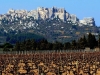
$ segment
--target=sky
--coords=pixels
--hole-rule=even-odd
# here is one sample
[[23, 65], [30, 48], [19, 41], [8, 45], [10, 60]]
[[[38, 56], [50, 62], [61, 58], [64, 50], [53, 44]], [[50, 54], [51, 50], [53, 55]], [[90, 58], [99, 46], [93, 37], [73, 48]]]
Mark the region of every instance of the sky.
[[54, 6], [60, 8], [65, 8], [65, 10], [71, 14], [75, 14], [79, 19], [83, 19], [85, 17], [94, 17], [96, 25], [99, 26], [100, 26], [100, 0], [0, 0], [0, 14], [5, 14], [8, 10], [12, 8], [13, 9], [18, 9], [33, 10], [38, 8], [36, 7], [45, 7], [50, 8]]

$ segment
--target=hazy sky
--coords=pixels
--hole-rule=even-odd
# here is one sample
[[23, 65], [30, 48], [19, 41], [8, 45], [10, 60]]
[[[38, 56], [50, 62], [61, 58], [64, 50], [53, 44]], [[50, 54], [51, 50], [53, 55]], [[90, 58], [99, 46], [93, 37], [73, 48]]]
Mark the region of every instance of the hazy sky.
[[79, 19], [83, 19], [85, 17], [94, 17], [95, 21], [97, 26], [100, 26], [100, 0], [0, 0], [0, 14], [3, 14], [7, 12], [10, 8], [17, 9], [21, 9], [32, 10], [37, 8], [38, 7], [48, 7], [50, 8], [54, 6], [60, 8], [65, 8], [67, 12], [69, 12], [71, 14], [75, 14]]

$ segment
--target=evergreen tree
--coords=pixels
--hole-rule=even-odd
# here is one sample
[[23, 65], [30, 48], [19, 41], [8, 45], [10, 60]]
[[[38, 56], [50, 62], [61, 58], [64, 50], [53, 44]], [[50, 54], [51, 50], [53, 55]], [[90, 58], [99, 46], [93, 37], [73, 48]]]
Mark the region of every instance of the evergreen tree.
[[87, 45], [87, 40], [85, 36], [84, 37], [79, 39], [78, 42], [78, 48], [80, 49], [84, 49]]
[[57, 41], [54, 43], [53, 44], [53, 50], [62, 50], [63, 46], [63, 44]]
[[73, 40], [71, 44], [72, 49], [76, 49], [77, 48], [77, 44], [76, 40]]
[[20, 43], [18, 41], [15, 45], [15, 46], [14, 50], [17, 51], [21, 50], [20, 49]]
[[90, 33], [89, 34], [87, 39], [88, 47], [90, 47], [92, 49], [95, 47], [97, 42], [95, 36]]
[[83, 41], [84, 48], [87, 47], [87, 40], [84, 34]]
[[[22, 46], [23, 44], [26, 50], [31, 50], [31, 40], [30, 39], [28, 40], [27, 41], [22, 43]], [[22, 49], [24, 50], [23, 47]]]
[[98, 45], [99, 49], [100, 47], [100, 35], [99, 33]]
[[68, 43], [65, 43], [63, 49], [64, 47], [64, 50], [72, 48], [71, 47], [71, 46], [70, 42], [66, 42]]
[[33, 38], [31, 41], [31, 48], [32, 50], [36, 50], [36, 46], [37, 46], [36, 42]]

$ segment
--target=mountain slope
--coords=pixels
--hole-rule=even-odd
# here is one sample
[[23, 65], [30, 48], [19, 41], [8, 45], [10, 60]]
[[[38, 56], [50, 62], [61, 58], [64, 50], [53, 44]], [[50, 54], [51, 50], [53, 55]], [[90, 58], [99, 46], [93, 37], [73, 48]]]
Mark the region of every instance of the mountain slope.
[[[98, 36], [100, 29], [99, 27], [95, 26], [95, 22], [94, 18], [88, 17], [90, 18], [84, 18], [83, 20], [79, 20], [75, 15], [67, 13], [65, 9], [61, 8], [55, 8], [57, 7], [49, 8], [40, 7], [35, 10], [30, 11], [22, 10], [14, 10], [12, 9], [10, 10], [5, 14], [0, 15], [0, 30], [1, 40], [3, 40], [7, 41], [6, 38], [7, 40], [7, 35], [10, 35], [11, 34], [16, 36], [21, 34], [18, 33], [22, 33], [22, 35], [23, 36], [24, 36], [23, 34], [28, 33], [39, 35], [43, 36], [45, 38], [49, 41], [53, 42], [56, 41], [65, 42], [70, 41], [74, 39], [79, 39], [77, 38], [84, 36], [82, 35], [86, 35], [90, 32], [95, 35]], [[28, 34], [27, 36], [29, 36]], [[30, 37], [31, 39], [31, 36]]]

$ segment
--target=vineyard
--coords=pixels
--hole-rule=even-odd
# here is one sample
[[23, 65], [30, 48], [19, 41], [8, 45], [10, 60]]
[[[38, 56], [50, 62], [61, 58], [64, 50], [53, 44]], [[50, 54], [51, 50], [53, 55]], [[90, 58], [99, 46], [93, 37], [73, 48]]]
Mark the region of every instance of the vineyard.
[[0, 54], [0, 69], [1, 75], [100, 75], [100, 52], [95, 52], [97, 51], [93, 52], [94, 51], [89, 52], [81, 51], [83, 52], [76, 51], [78, 52], [58, 51], [37, 51], [33, 52], [22, 52], [8, 53]]

